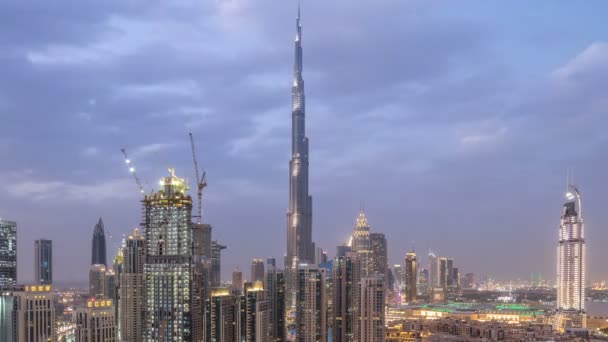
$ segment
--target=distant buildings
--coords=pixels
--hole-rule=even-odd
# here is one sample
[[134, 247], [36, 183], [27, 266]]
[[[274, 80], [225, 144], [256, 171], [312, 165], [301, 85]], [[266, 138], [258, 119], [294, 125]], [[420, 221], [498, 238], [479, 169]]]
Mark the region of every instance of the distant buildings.
[[[116, 337], [117, 333], [113, 303], [111, 299], [90, 299], [87, 303], [86, 307], [76, 309], [75, 314], [75, 321], [76, 325], [75, 332], [75, 342], [92, 342], [94, 341], [113, 342], [117, 341]], [[38, 342], [43, 340], [34, 340]], [[129, 342], [134, 340], [125, 340]]]
[[231, 290], [233, 294], [241, 295], [243, 292], [243, 279], [242, 272], [238, 267], [233, 271], [232, 276], [232, 285]]
[[0, 286], [12, 285], [16, 285], [17, 281], [17, 223], [12, 221], [0, 220]]
[[262, 259], [253, 259], [251, 263], [251, 281], [254, 282], [263, 282], [264, 280], [264, 263]]
[[52, 240], [41, 239], [35, 241], [35, 263], [34, 267], [35, 275], [35, 284], [52, 284], [53, 280], [52, 249]]
[[144, 197], [143, 201], [146, 260], [144, 267], [144, 282], [146, 297], [146, 320], [145, 339], [151, 341], [189, 341], [192, 336], [192, 314], [191, 310], [192, 298], [191, 286], [192, 282], [192, 245], [191, 222], [192, 199], [186, 192], [188, 188], [184, 180], [176, 176], [172, 168], [168, 177], [161, 178], [160, 190]]
[[227, 248], [227, 247], [212, 239], [211, 246], [211, 287], [219, 287], [221, 284], [221, 251]]
[[106, 273], [106, 269], [105, 265], [100, 264], [91, 265], [89, 272], [89, 296], [92, 298], [103, 298], [107, 294], [106, 287], [106, 278], [105, 280]]
[[95, 226], [93, 234], [92, 243], [92, 254], [91, 265], [101, 264], [107, 267], [106, 246], [105, 234], [104, 229], [104, 225], [101, 217], [98, 222]]
[[327, 300], [326, 273], [324, 269], [303, 264], [298, 267], [298, 287], [296, 304], [297, 334], [297, 342], [327, 342]]
[[405, 259], [405, 280], [406, 300], [409, 302], [415, 302], [417, 298], [418, 272], [418, 263], [416, 253], [412, 251], [407, 253]]

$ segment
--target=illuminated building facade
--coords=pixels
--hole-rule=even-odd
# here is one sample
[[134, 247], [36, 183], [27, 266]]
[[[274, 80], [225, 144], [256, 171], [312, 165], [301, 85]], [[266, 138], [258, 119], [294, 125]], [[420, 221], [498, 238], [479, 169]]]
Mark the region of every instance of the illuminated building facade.
[[216, 288], [210, 292], [210, 308], [209, 312], [210, 318], [210, 341], [221, 342], [241, 342], [241, 319], [240, 300], [239, 296], [231, 295], [229, 288]]
[[257, 281], [255, 282], [247, 282], [244, 286], [244, 293], [241, 299], [241, 341], [250, 342], [270, 342], [270, 309], [266, 294], [262, 282]]
[[17, 281], [17, 226], [16, 222], [3, 220], [0, 220], [0, 286], [16, 285]]
[[326, 274], [325, 269], [315, 267], [304, 264], [298, 266], [298, 286], [296, 307], [297, 333], [297, 342], [327, 342], [327, 307]]
[[418, 263], [416, 253], [412, 251], [407, 253], [405, 259], [405, 278], [406, 300], [409, 302], [415, 302], [417, 298], [418, 272]]
[[191, 317], [192, 253], [191, 222], [192, 199], [186, 192], [188, 188], [184, 180], [176, 176], [173, 169], [170, 169], [170, 176], [163, 178], [160, 183], [161, 189], [154, 193], [145, 196], [143, 200], [146, 258], [144, 266], [144, 278], [146, 301], [146, 316], [145, 341], [191, 341], [192, 334]]
[[359, 341], [374, 342], [383, 342], [385, 337], [385, 281], [383, 276], [378, 274], [371, 277], [362, 278], [360, 284], [360, 325]]
[[143, 342], [143, 337], [145, 317], [144, 276], [145, 250], [145, 242], [144, 237], [140, 234], [138, 229], [135, 229], [133, 233], [125, 242], [123, 253], [122, 271], [120, 279], [120, 335], [123, 341], [139, 342]]
[[302, 41], [302, 27], [300, 23], [300, 14], [298, 9], [298, 15], [296, 20], [295, 55], [293, 75], [292, 98], [292, 154], [289, 164], [289, 206], [287, 216], [287, 253], [285, 259], [285, 270], [287, 278], [287, 306], [292, 308], [296, 297], [297, 283], [297, 268], [299, 263], [314, 263], [314, 249], [312, 239], [312, 198], [309, 194], [309, 141], [305, 131], [305, 104], [304, 81], [302, 76], [303, 66]]
[[116, 330], [115, 312], [112, 300], [108, 299], [90, 299], [87, 303], [87, 307], [75, 309], [75, 321], [76, 325], [75, 332], [75, 342], [91, 342], [95, 341], [104, 342], [116, 342]]
[[[52, 292], [51, 285], [27, 285], [25, 286], [16, 286], [11, 289], [7, 288], [0, 289], [0, 313], [2, 320], [0, 326], [7, 325], [11, 327], [6, 330], [7, 335], [11, 335], [12, 339], [1, 340], [4, 341], [13, 341], [56, 342], [55, 308], [54, 301], [54, 296]], [[12, 319], [8, 321], [4, 321], [5, 316], [9, 312]], [[0, 329], [0, 337], [4, 337], [5, 332], [4, 329]], [[2, 302], [12, 307], [1, 308]]]
[[332, 280], [333, 295], [332, 302], [333, 306], [332, 333], [334, 342], [343, 342], [352, 341], [354, 334], [354, 323], [355, 303], [353, 295], [353, 290], [356, 285], [353, 281], [353, 262], [350, 256], [341, 256], [335, 258], [333, 263]]
[[[557, 305], [558, 309], [566, 314], [566, 311], [573, 311], [572, 314], [579, 313], [584, 316], [585, 306], [585, 260], [586, 256], [585, 249], [585, 244], [584, 227], [582, 215], [581, 195], [578, 189], [574, 186], [570, 186], [570, 190], [566, 196], [568, 200], [563, 207], [559, 232], [559, 236], [557, 262]], [[584, 327], [584, 319], [581, 319], [579, 327]], [[575, 328], [579, 324], [575, 324]]]
[[101, 264], [107, 267], [106, 246], [105, 234], [104, 229], [104, 225], [101, 217], [98, 222], [95, 226], [92, 241], [92, 258], [91, 265]]
[[52, 240], [41, 239], [35, 241], [35, 282], [38, 284], [52, 284], [53, 280], [52, 253]]
[[265, 277], [264, 287], [267, 293], [270, 313], [270, 340], [276, 342], [285, 341], [286, 337], [285, 312], [285, 273], [277, 269], [273, 258], [271, 263], [267, 263], [267, 269]]
[[262, 259], [253, 259], [251, 263], [251, 280], [252, 282], [259, 281], [263, 282], [264, 280], [264, 263]]

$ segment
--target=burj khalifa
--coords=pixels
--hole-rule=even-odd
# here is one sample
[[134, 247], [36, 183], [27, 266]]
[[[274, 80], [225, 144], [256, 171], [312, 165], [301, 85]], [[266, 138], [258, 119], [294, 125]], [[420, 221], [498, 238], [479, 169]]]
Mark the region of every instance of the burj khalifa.
[[296, 289], [295, 276], [299, 263], [314, 263], [314, 249], [312, 239], [312, 198], [309, 194], [308, 184], [309, 180], [309, 141], [305, 133], [305, 105], [304, 82], [302, 75], [302, 68], [303, 64], [301, 39], [302, 35], [302, 27], [300, 23], [300, 11], [298, 8], [298, 15], [296, 21], [295, 55], [292, 91], [292, 155], [289, 165], [289, 209], [287, 215], [287, 254], [285, 260], [285, 268], [287, 273], [288, 303], [294, 298]]

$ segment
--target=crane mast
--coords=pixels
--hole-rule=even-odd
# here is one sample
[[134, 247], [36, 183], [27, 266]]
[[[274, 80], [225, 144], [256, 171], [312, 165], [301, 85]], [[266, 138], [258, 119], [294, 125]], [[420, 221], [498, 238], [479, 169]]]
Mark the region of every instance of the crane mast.
[[125, 163], [127, 164], [129, 172], [132, 174], [140, 191], [143, 194], [145, 192], [141, 182], [138, 176], [137, 175], [135, 168], [132, 164], [132, 161], [129, 159], [125, 148], [122, 148], [121, 151], [124, 157]]
[[197, 223], [202, 223], [202, 193], [207, 184], [206, 179], [206, 173], [207, 172], [203, 171], [202, 177], [199, 178], [199, 169], [196, 155], [196, 151], [192, 132], [190, 132], [189, 135], [191, 146], [192, 155], [194, 168], [195, 170], [195, 174], [197, 185]]

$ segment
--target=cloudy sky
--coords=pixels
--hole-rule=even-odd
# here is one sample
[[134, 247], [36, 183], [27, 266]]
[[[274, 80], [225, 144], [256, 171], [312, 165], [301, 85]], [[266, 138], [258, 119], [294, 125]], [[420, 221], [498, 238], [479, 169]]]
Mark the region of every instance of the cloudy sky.
[[[422, 254], [430, 247], [438, 254], [454, 257], [462, 272], [473, 272], [504, 278], [529, 276], [531, 272], [554, 278], [557, 233], [568, 168], [572, 168], [584, 197], [590, 279], [608, 279], [604, 260], [608, 259], [607, 201], [608, 97], [608, 32], [605, 25], [606, 1], [578, 3], [530, 1], [340, 1], [302, 0], [302, 13], [308, 132], [311, 143], [311, 192], [314, 197], [314, 239], [331, 254], [350, 234], [362, 200], [372, 229], [388, 236], [390, 263], [401, 262], [406, 251], [413, 247]], [[142, 179], [152, 188], [172, 165], [179, 175], [193, 179], [187, 132], [193, 131], [209, 184], [204, 196], [205, 221], [214, 225], [214, 236], [228, 247], [222, 260], [225, 278], [238, 265], [248, 273], [250, 258], [274, 256], [282, 260], [285, 244], [290, 126], [290, 95], [296, 3], [291, 1], [63, 1], [28, 3], [14, 0], [0, 2], [0, 176], [0, 217], [18, 222], [19, 281], [33, 280], [33, 240], [42, 237], [54, 240], [55, 278], [66, 283], [87, 281], [93, 225], [103, 216], [109, 241], [108, 255], [114, 255], [122, 235], [137, 227], [141, 214], [138, 189], [123, 163], [120, 148], [127, 147]]]

